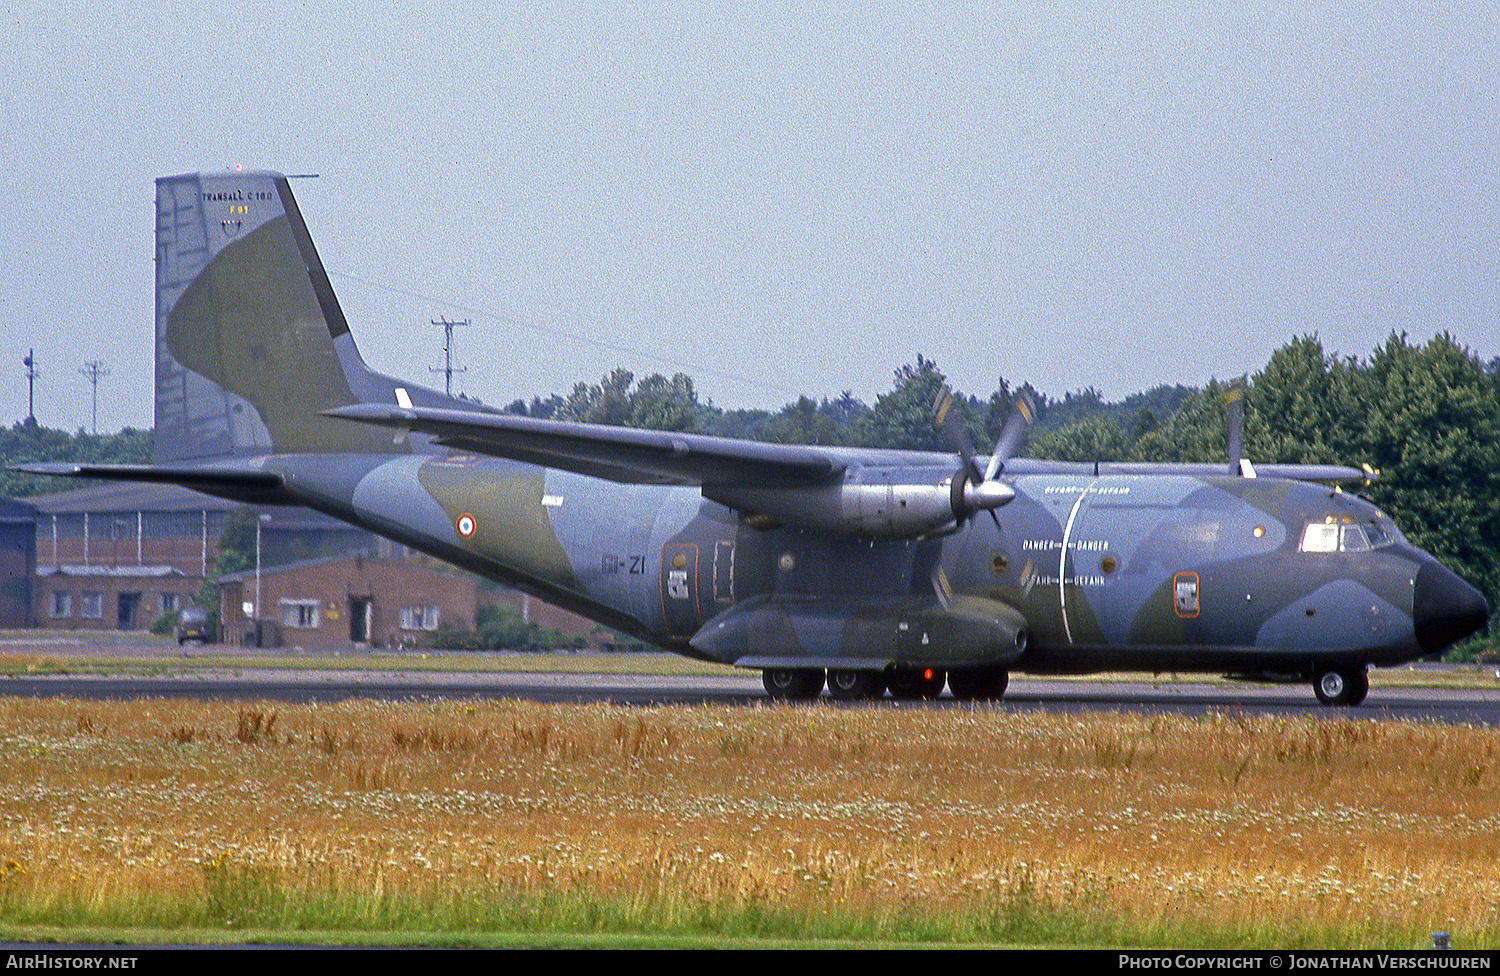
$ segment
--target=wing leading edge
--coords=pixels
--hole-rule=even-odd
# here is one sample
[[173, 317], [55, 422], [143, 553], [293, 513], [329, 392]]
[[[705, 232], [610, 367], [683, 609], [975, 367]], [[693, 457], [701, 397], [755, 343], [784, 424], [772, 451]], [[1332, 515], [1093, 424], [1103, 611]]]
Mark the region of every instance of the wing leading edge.
[[841, 474], [847, 465], [832, 454], [801, 446], [768, 444], [701, 435], [546, 420], [511, 415], [366, 403], [326, 411], [328, 416], [432, 436], [440, 444], [450, 448], [571, 471], [622, 483], [685, 485], [754, 485], [762, 487], [800, 487], [824, 482]]
[[[796, 488], [826, 483], [877, 452], [823, 449], [806, 446], [771, 444], [709, 436], [547, 420], [495, 413], [367, 403], [327, 410], [327, 416], [432, 436], [441, 445], [459, 450], [567, 470], [622, 483], [771, 488]], [[1064, 462], [1017, 458], [1006, 469], [1013, 474], [1121, 475], [1223, 477], [1224, 465], [1195, 463]], [[1370, 484], [1380, 473], [1368, 467], [1296, 464], [1260, 464], [1242, 475], [1335, 484]], [[913, 462], [913, 452], [888, 452], [906, 462]], [[929, 462], [949, 459], [948, 455], [932, 455]]]

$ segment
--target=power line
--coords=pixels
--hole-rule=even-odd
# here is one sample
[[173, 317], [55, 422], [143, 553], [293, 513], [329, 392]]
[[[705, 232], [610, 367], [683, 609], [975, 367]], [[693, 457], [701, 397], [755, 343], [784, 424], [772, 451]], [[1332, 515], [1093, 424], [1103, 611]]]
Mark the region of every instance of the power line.
[[742, 385], [796, 396], [804, 391], [757, 377], [711, 368], [700, 362], [691, 362], [664, 355], [661, 349], [645, 349], [605, 340], [595, 333], [573, 329], [551, 327], [510, 314], [493, 310], [480, 305], [459, 303], [422, 291], [390, 285], [362, 275], [330, 269], [328, 274], [383, 291], [457, 309], [472, 316], [494, 320], [549, 336], [633, 356], [641, 360], [665, 365], [691, 373], [696, 380], [706, 376], [730, 381]]
[[100, 379], [109, 375], [109, 370], [105, 368], [103, 362], [98, 360], [85, 362], [78, 372], [90, 378], [93, 389], [92, 433], [97, 435], [98, 385]]

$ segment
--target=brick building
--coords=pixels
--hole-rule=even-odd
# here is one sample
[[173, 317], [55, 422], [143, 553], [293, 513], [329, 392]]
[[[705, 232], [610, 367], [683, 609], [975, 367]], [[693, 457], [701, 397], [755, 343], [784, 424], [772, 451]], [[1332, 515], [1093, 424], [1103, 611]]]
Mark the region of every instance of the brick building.
[[[242, 505], [170, 485], [111, 483], [25, 499], [0, 512], [0, 626], [39, 626], [50, 629], [143, 630], [161, 613], [192, 606], [219, 551], [219, 539]], [[584, 637], [593, 648], [609, 643], [611, 636], [586, 619], [513, 591], [479, 590], [472, 578], [437, 571], [423, 559], [409, 559], [406, 547], [305, 508], [269, 507], [251, 510], [261, 527], [261, 619], [267, 638], [288, 644], [412, 644], [443, 621], [472, 629], [478, 602], [512, 601], [531, 623]], [[218, 633], [229, 643], [242, 640], [253, 619], [243, 605], [256, 602], [252, 569], [222, 579]], [[7, 595], [16, 604], [7, 623]]]
[[[35, 624], [49, 629], [145, 629], [159, 613], [190, 606], [218, 552], [220, 535], [241, 505], [175, 486], [123, 483], [112, 483], [25, 499], [35, 514], [28, 531], [34, 554], [34, 583], [27, 597]], [[301, 509], [269, 507], [255, 511], [262, 516], [262, 564], [283, 563], [308, 556], [357, 550], [390, 555], [402, 548], [321, 514]]]
[[[396, 561], [358, 555], [343, 555], [266, 568], [259, 573], [259, 600], [263, 646], [330, 646], [353, 643], [388, 647], [416, 643], [443, 623], [472, 629], [478, 600], [477, 585], [472, 577], [440, 571], [413, 561]], [[256, 616], [257, 573], [251, 570], [224, 576], [220, 581], [220, 632], [229, 643], [243, 640]]]
[[34, 588], [36, 510], [28, 505], [0, 498], [0, 628], [22, 628], [34, 626], [36, 620], [33, 597]]

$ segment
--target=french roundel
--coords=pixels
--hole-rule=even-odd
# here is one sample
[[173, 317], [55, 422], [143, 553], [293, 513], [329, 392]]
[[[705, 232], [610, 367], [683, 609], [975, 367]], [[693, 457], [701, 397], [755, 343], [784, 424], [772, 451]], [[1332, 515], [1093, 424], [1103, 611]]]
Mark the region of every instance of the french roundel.
[[476, 522], [473, 516], [467, 512], [458, 517], [455, 524], [456, 529], [459, 535], [464, 538], [469, 538], [473, 536], [476, 530]]

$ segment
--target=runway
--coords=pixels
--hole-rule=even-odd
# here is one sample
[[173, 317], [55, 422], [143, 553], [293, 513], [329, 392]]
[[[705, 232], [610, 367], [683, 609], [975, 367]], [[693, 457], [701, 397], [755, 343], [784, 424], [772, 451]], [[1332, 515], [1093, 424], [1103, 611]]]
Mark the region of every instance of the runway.
[[[399, 671], [309, 671], [249, 668], [232, 671], [201, 671], [170, 675], [23, 675], [0, 677], [0, 695], [27, 697], [71, 697], [88, 700], [169, 698], [302, 703], [356, 698], [402, 700], [459, 700], [475, 698], [519, 698], [545, 702], [608, 703], [638, 707], [674, 704], [716, 704], [748, 707], [769, 704], [757, 672], [730, 672], [714, 676], [494, 672], [478, 673]], [[1022, 712], [1114, 711], [1197, 715], [1238, 710], [1255, 714], [1372, 720], [1409, 720], [1488, 725], [1500, 724], [1500, 680], [1491, 687], [1447, 689], [1374, 686], [1364, 704], [1355, 708], [1321, 707], [1306, 684], [1275, 685], [1180, 679], [1169, 682], [1037, 679], [1015, 676], [1002, 702], [976, 705], [945, 696], [934, 701], [835, 702], [824, 694], [818, 703], [834, 708], [996, 708]]]

